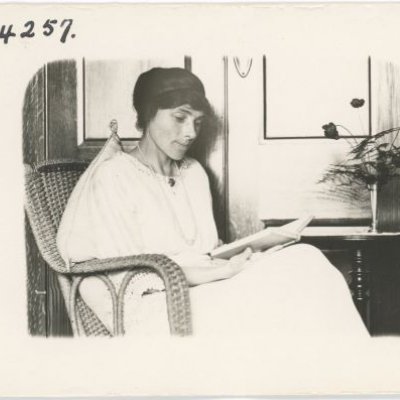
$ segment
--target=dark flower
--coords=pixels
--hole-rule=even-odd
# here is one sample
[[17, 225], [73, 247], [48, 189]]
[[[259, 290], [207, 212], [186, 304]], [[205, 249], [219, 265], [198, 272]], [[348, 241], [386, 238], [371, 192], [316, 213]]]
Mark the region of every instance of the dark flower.
[[323, 131], [324, 129], [324, 134], [326, 138], [338, 140], [336, 139], [339, 139], [339, 134], [337, 128], [337, 127], [334, 123], [330, 122], [329, 124], [326, 124], [322, 126]]
[[[348, 154], [347, 160], [330, 166], [323, 175], [320, 182], [325, 182], [330, 181], [344, 185], [351, 185], [356, 181], [364, 183], [368, 185], [375, 184], [383, 185], [393, 178], [400, 176], [400, 147], [398, 139], [400, 140], [400, 127], [394, 127], [379, 132], [373, 135], [370, 135], [361, 141], [349, 142], [351, 149]], [[354, 139], [354, 135], [345, 127], [331, 122], [322, 127], [324, 131], [325, 137], [332, 139], [339, 139], [340, 137], [337, 129], [340, 127], [350, 134], [350, 138]], [[354, 98], [350, 103], [353, 108], [360, 108], [365, 104], [365, 100]], [[347, 140], [346, 136], [342, 137]]]
[[352, 107], [357, 108], [359, 108], [363, 106], [365, 102], [365, 100], [363, 99], [359, 99], [355, 98], [353, 99], [352, 99], [350, 103]]

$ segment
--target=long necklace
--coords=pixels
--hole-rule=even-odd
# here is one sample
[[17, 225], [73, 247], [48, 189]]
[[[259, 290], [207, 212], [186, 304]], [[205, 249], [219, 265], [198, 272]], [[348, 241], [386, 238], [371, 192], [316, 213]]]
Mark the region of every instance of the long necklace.
[[[184, 231], [174, 208], [165, 190], [164, 185], [160, 181], [156, 172], [152, 164], [148, 161], [141, 148], [139, 144], [137, 146], [142, 159], [151, 172], [153, 177], [157, 183], [160, 188], [166, 203], [172, 215], [173, 215], [175, 228], [184, 240], [187, 245], [191, 246], [194, 244], [197, 234], [197, 226], [191, 202], [186, 189], [181, 173], [181, 171], [176, 162], [174, 162], [176, 170], [184, 192], [187, 204], [188, 204], [193, 225], [194, 229], [193, 236], [190, 238], [186, 235]], [[169, 177], [165, 176], [166, 182], [171, 188], [175, 186], [176, 182], [175, 178], [171, 176]]]

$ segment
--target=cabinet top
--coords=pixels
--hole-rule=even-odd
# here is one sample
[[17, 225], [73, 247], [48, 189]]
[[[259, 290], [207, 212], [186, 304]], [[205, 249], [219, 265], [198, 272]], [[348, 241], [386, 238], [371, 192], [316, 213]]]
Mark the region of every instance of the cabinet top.
[[326, 238], [348, 240], [376, 240], [400, 238], [400, 232], [369, 232], [370, 227], [366, 226], [311, 226], [304, 229], [301, 234], [303, 238], [319, 238], [321, 239]]

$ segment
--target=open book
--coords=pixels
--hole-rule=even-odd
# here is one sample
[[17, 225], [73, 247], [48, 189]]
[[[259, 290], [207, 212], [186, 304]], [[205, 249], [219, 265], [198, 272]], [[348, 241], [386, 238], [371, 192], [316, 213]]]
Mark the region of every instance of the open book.
[[280, 227], [269, 227], [259, 232], [233, 242], [232, 243], [223, 245], [213, 250], [210, 254], [212, 257], [228, 259], [250, 247], [254, 252], [263, 251], [276, 246], [283, 245], [288, 245], [299, 241], [301, 236], [301, 232], [310, 222], [314, 218], [310, 214]]

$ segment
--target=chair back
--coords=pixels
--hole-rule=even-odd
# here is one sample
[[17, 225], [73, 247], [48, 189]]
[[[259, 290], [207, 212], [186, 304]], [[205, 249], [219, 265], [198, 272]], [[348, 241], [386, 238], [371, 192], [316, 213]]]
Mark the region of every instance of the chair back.
[[58, 160], [56, 161], [48, 161], [40, 163], [34, 166], [26, 173], [25, 180], [25, 206], [30, 224], [39, 249], [45, 261], [55, 270], [59, 272], [67, 272], [67, 268], [58, 251], [56, 240], [57, 231], [63, 213], [69, 197], [79, 178], [89, 164], [88, 162], [75, 160]]

